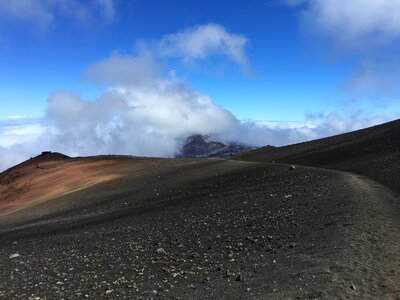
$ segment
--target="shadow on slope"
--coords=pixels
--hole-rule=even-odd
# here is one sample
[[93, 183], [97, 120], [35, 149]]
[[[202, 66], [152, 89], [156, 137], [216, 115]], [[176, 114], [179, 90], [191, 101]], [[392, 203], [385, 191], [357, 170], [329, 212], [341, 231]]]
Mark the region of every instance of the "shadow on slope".
[[269, 162], [296, 164], [349, 171], [365, 175], [394, 189], [400, 192], [400, 182], [399, 178], [400, 172], [400, 120], [390, 122], [361, 130], [322, 139], [277, 148], [269, 147], [262, 147], [239, 155], [235, 158], [248, 161]]

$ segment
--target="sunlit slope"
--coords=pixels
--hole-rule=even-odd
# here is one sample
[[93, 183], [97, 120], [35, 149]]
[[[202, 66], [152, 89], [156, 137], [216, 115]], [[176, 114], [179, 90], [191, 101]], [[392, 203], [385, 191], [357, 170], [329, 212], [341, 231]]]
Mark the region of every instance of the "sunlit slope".
[[0, 174], [0, 215], [7, 214], [56, 198], [105, 182], [110, 181], [123, 176], [128, 172], [137, 172], [144, 168], [145, 165], [151, 162], [147, 159], [132, 158], [117, 156], [104, 156], [84, 158], [71, 158], [59, 153], [53, 153], [45, 152], [40, 155], [10, 169]]

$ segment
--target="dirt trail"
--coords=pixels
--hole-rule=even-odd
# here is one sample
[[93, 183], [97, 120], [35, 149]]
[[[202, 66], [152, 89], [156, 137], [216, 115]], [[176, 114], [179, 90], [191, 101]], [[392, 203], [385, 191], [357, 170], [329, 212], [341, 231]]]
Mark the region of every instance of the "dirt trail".
[[384, 186], [358, 175], [342, 172], [343, 182], [337, 183], [331, 194], [332, 199], [344, 196], [348, 197], [353, 208], [353, 212], [346, 223], [341, 224], [344, 239], [343, 252], [343, 259], [329, 266], [329, 271], [332, 275], [334, 284], [338, 287], [346, 287], [351, 289], [344, 289], [345, 293], [341, 297], [352, 299], [400, 299], [400, 208], [398, 196]]

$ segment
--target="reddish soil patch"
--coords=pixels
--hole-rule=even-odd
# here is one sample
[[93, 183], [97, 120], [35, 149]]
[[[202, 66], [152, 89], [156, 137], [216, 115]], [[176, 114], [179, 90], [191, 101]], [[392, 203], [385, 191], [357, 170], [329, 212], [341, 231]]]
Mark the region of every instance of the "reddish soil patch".
[[81, 190], [94, 185], [121, 177], [128, 172], [140, 171], [146, 164], [147, 160], [126, 157], [106, 156], [83, 158], [72, 158], [56, 153], [46, 153], [31, 159], [6, 171], [0, 175], [0, 216], [8, 214], [60, 196]]

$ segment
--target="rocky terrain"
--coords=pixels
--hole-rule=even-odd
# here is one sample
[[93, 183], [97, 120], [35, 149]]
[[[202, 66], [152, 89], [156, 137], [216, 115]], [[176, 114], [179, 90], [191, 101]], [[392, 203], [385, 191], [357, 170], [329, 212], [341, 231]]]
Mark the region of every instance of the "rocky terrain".
[[227, 142], [223, 141], [219, 138], [206, 135], [194, 135], [189, 137], [188, 137], [185, 143], [182, 148], [181, 153], [177, 156], [186, 158], [195, 157], [227, 157], [243, 152], [247, 151], [252, 149], [252, 147], [242, 144], [233, 142]]
[[230, 159], [169, 159], [110, 156], [71, 158], [55, 153], [44, 153], [0, 174], [0, 299], [305, 299], [400, 299], [400, 202], [397, 194], [384, 186], [358, 175], [341, 171], [281, 164], [280, 157], [261, 156], [256, 159], [276, 159], [278, 163], [252, 162]]

